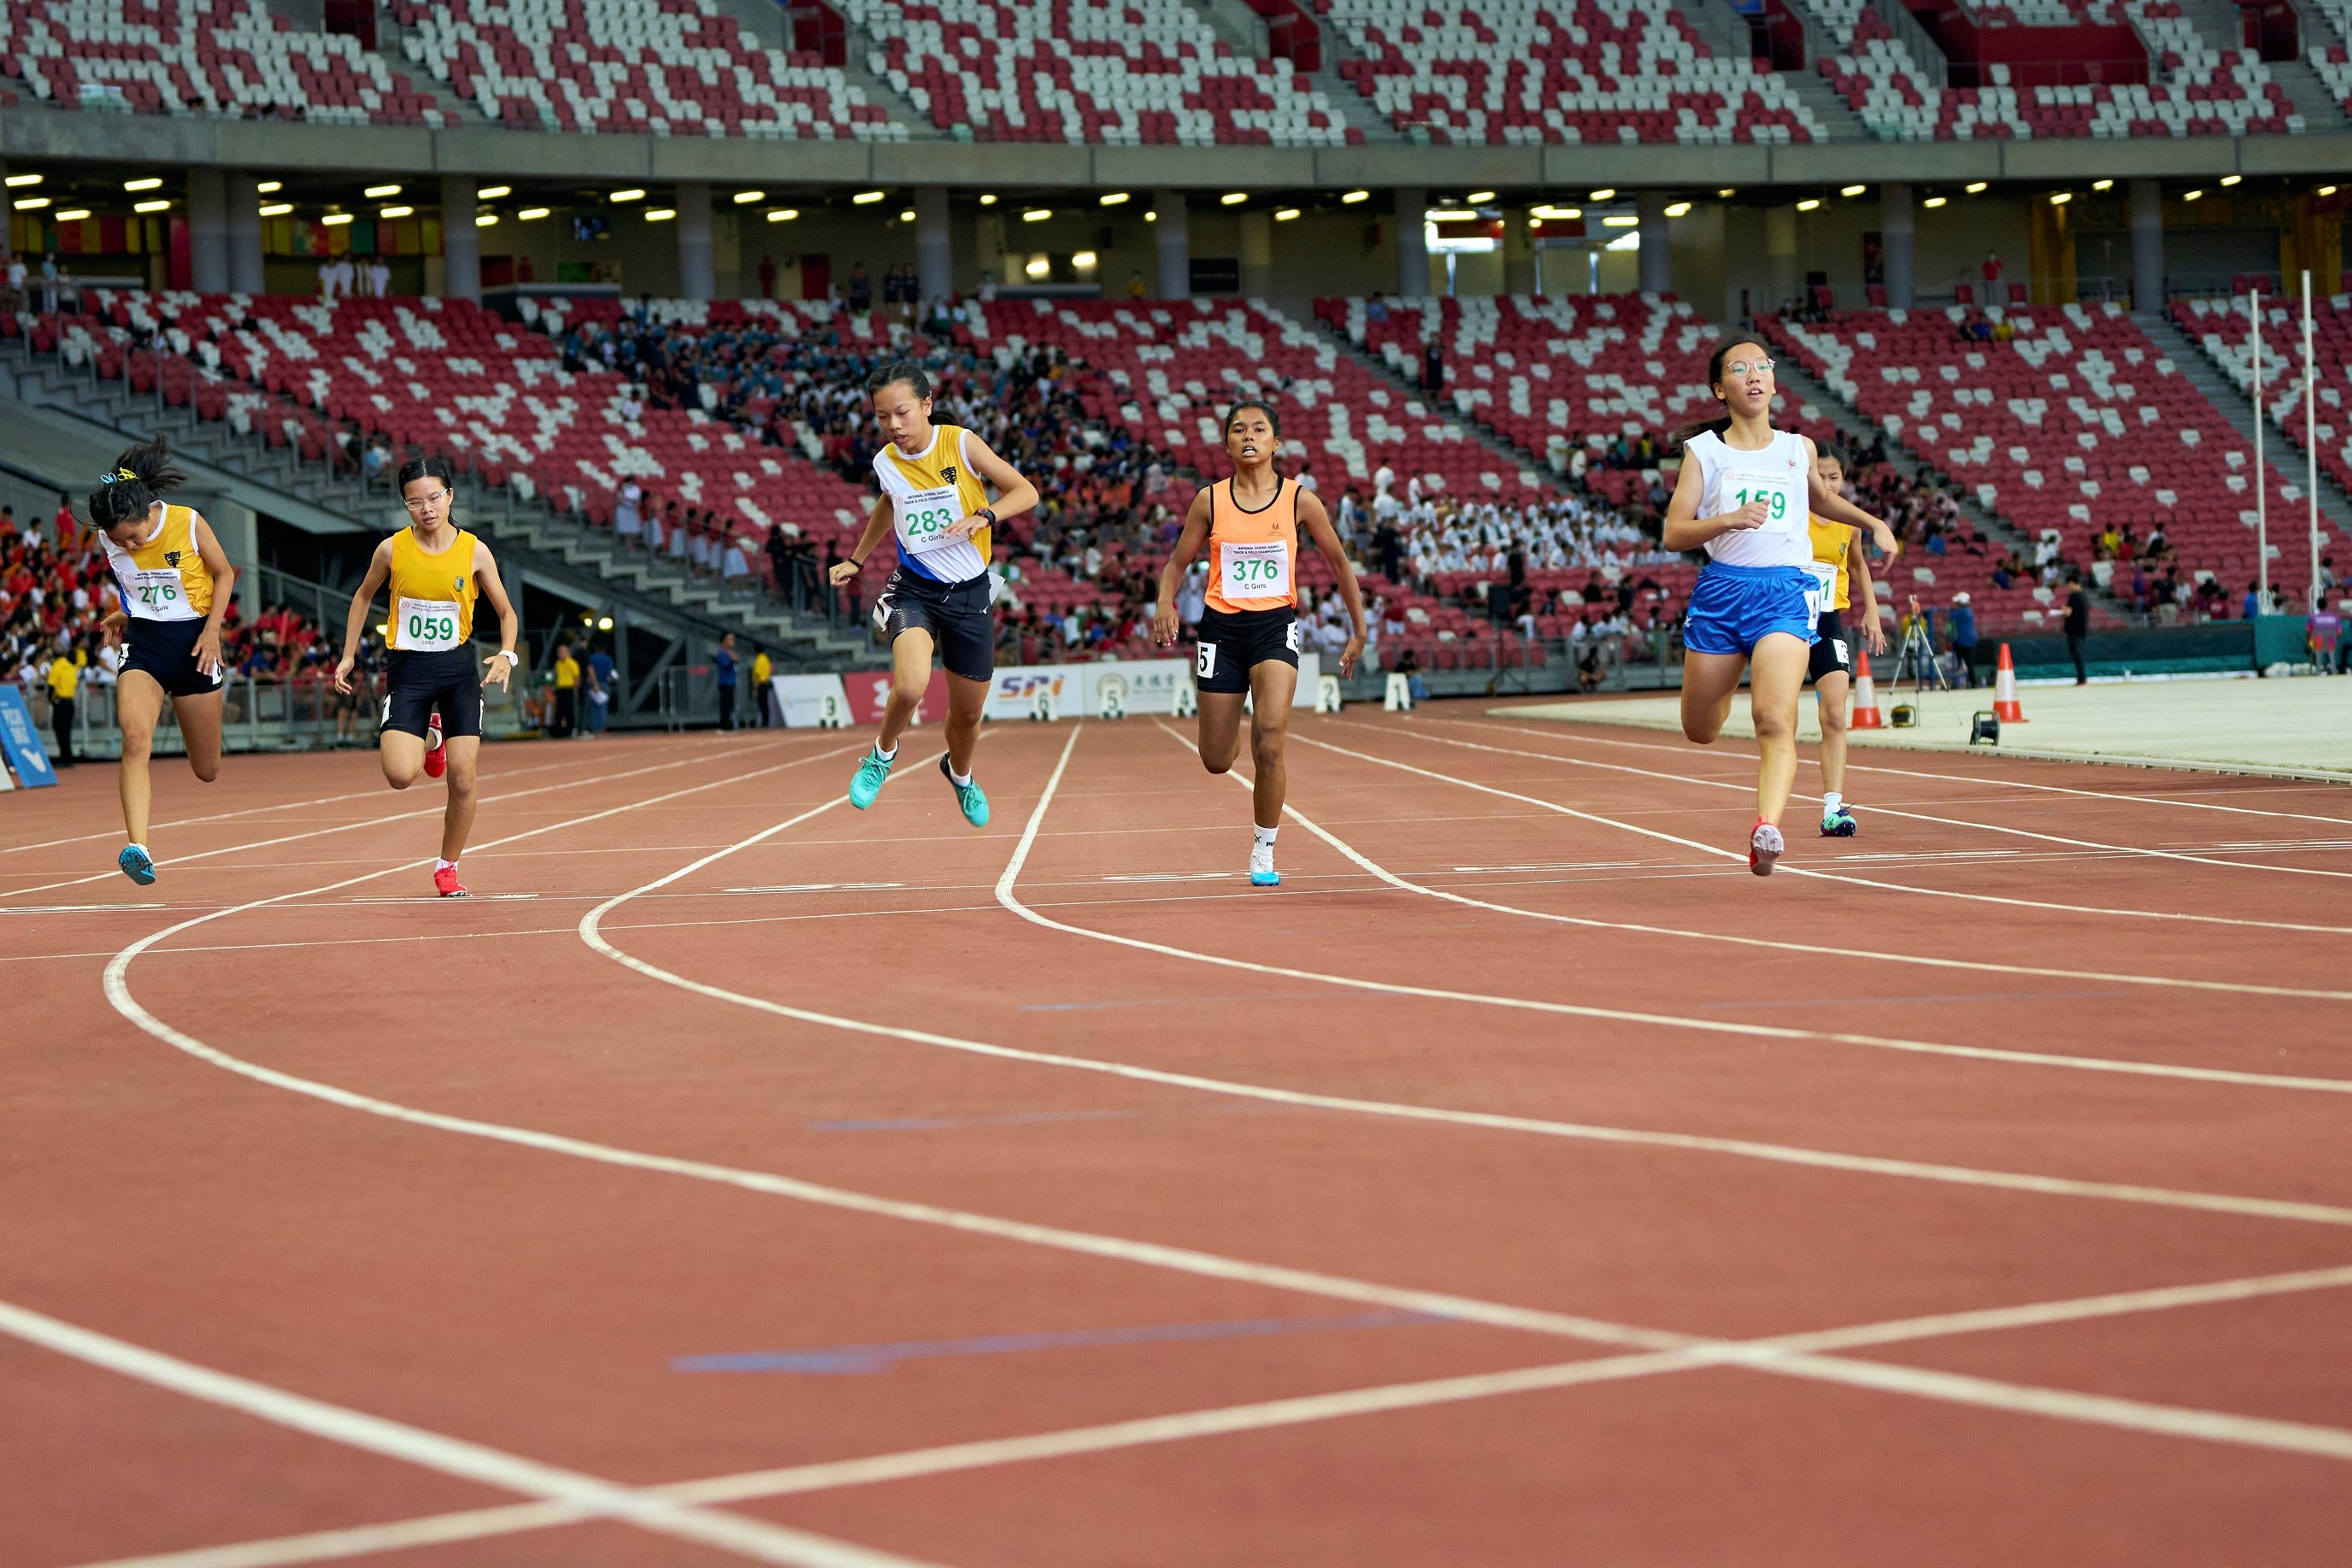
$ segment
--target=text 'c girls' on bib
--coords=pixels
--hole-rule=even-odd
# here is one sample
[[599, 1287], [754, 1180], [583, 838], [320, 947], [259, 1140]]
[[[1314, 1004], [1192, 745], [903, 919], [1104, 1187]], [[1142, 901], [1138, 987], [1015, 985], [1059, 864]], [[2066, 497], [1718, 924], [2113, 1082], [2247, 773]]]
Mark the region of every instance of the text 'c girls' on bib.
[[1748, 568], [1809, 567], [1813, 558], [1808, 525], [1811, 475], [1802, 436], [1779, 431], [1762, 450], [1744, 451], [1729, 447], [1717, 434], [1706, 431], [1685, 444], [1685, 459], [1699, 463], [1703, 485], [1697, 516], [1717, 517], [1759, 502], [1767, 515], [1758, 528], [1728, 531], [1706, 541], [1705, 549], [1711, 559], [1723, 565]]
[[875, 455], [874, 465], [883, 494], [892, 503], [895, 537], [901, 566], [920, 577], [952, 584], [966, 582], [986, 574], [992, 554], [992, 530], [983, 527], [968, 538], [949, 537], [949, 529], [988, 505], [985, 486], [966, 461], [965, 430], [952, 424], [934, 423], [931, 443], [919, 454], [909, 455], [889, 442]]
[[471, 639], [473, 612], [478, 588], [475, 577], [476, 537], [458, 529], [451, 545], [439, 552], [427, 552], [418, 541], [414, 528], [404, 528], [393, 537], [389, 591], [394, 612], [386, 646], [400, 652], [444, 652], [462, 646]]
[[193, 528], [197, 515], [187, 507], [165, 506], [162, 524], [151, 538], [126, 550], [101, 532], [100, 537], [121, 595], [124, 612], [135, 621], [169, 622], [203, 620], [210, 613], [214, 583], [196, 547]]
[[1277, 478], [1276, 496], [1255, 512], [1235, 503], [1230, 478], [1210, 486], [1211, 518], [1208, 543], [1212, 579], [1204, 600], [1208, 607], [1225, 612], [1296, 608], [1296, 562], [1298, 548], [1297, 486]]

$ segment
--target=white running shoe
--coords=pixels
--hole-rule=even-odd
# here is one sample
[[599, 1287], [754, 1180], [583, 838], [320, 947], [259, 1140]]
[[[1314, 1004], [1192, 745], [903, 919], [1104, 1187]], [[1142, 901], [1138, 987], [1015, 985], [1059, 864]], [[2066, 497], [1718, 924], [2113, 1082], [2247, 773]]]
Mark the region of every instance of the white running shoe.
[[1253, 886], [1267, 887], [1279, 885], [1281, 879], [1274, 865], [1273, 846], [1265, 844], [1254, 844], [1250, 859], [1249, 879]]
[[1755, 875], [1763, 876], [1770, 874], [1778, 860], [1785, 851], [1785, 841], [1780, 830], [1770, 823], [1759, 821], [1751, 833], [1749, 854], [1750, 870]]

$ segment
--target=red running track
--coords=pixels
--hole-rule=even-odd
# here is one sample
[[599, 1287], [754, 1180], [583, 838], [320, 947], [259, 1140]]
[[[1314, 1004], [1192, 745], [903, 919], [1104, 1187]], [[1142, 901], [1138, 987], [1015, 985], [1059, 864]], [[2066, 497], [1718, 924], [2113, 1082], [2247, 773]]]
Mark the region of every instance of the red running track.
[[135, 890], [110, 871], [111, 773], [0, 800], [0, 1461], [13, 1479], [0, 1562], [820, 1564], [2340, 1563], [2352, 1558], [2352, 1063], [2341, 1022], [2352, 996], [2352, 794], [2315, 785], [1916, 754], [1856, 769], [1862, 838], [1804, 840], [1769, 882], [1731, 853], [1751, 816], [1752, 758], [1635, 732], [1447, 710], [1297, 721], [1279, 892], [1244, 883], [1245, 796], [1155, 721], [992, 727], [982, 753], [996, 820], [968, 830], [919, 746], [870, 812], [839, 800], [858, 737], [769, 734], [493, 748], [466, 904], [420, 899], [438, 800], [380, 790], [370, 758], [236, 758], [210, 790], [159, 767], [159, 883]]

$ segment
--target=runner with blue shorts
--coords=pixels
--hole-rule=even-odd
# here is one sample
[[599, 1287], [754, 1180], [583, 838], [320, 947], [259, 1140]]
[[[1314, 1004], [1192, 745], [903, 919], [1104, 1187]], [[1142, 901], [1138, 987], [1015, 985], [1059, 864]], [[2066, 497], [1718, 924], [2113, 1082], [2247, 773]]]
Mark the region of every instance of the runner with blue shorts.
[[1819, 580], [1812, 573], [1808, 513], [1870, 531], [1884, 552], [1895, 553], [1893, 530], [1819, 482], [1813, 442], [1800, 434], [1773, 430], [1769, 418], [1776, 390], [1771, 361], [1760, 343], [1737, 339], [1717, 349], [1707, 367], [1710, 390], [1725, 406], [1725, 416], [1675, 432], [1685, 455], [1662, 530], [1666, 549], [1704, 549], [1709, 559], [1692, 594], [1685, 622], [1681, 716], [1684, 732], [1694, 743], [1711, 744], [1720, 733], [1743, 674], [1749, 679], [1751, 716], [1760, 751], [1757, 821], [1748, 846], [1750, 869], [1768, 875], [1786, 848], [1779, 823], [1794, 783], [1796, 710], [1809, 669], [1822, 601]]

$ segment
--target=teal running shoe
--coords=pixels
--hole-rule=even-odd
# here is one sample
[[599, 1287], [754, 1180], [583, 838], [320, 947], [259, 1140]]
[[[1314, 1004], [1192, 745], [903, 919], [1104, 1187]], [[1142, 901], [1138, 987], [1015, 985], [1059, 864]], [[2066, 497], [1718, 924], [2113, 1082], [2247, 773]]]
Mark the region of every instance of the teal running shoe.
[[973, 827], [984, 827], [989, 821], [990, 810], [987, 798], [975, 778], [970, 782], [961, 785], [955, 784], [948, 758], [943, 753], [940, 760], [940, 768], [956, 795], [965, 819]]
[[1249, 880], [1252, 886], [1269, 887], [1281, 885], [1281, 876], [1274, 866], [1273, 851], [1270, 845], [1257, 844], [1253, 847], [1250, 864]]
[[862, 760], [849, 786], [848, 800], [855, 808], [864, 810], [872, 804], [890, 772], [896, 758], [885, 758], [876, 751], [870, 750]]
[[1824, 816], [1821, 827], [1821, 836], [1825, 837], [1853, 837], [1858, 832], [1858, 824], [1850, 811], [1842, 808], [1837, 811]]
[[142, 886], [151, 885], [156, 881], [156, 868], [152, 857], [142, 845], [127, 845], [118, 856], [118, 864], [121, 870], [136, 883]]

